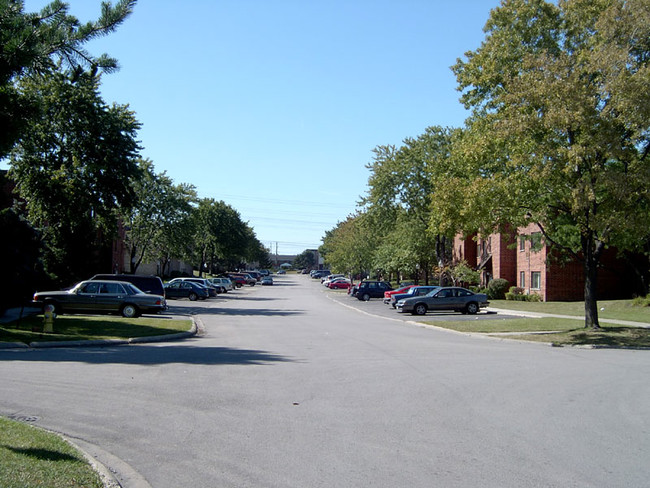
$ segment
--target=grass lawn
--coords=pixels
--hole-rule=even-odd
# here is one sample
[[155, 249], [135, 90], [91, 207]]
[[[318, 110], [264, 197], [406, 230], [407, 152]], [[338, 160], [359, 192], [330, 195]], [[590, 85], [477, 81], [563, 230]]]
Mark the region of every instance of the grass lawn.
[[0, 342], [21, 342], [26, 343], [46, 341], [57, 341], [111, 339], [123, 339], [171, 334], [191, 330], [192, 321], [153, 317], [141, 317], [130, 319], [113, 316], [59, 315], [54, 322], [54, 333], [47, 334], [33, 331], [35, 329], [41, 329], [43, 324], [43, 315], [38, 315], [21, 319], [19, 324], [15, 322], [0, 325]]
[[[573, 319], [552, 318], [546, 317], [544, 318], [522, 318], [497, 320], [443, 321], [423, 321], [423, 323], [467, 333], [506, 334], [504, 338], [551, 343], [558, 345], [584, 345], [630, 347], [650, 347], [650, 329], [620, 326], [611, 324], [601, 323], [601, 330], [584, 329], [582, 321]], [[550, 332], [542, 334], [536, 334], [532, 332]]]
[[[490, 300], [490, 307], [522, 311], [540, 312], [545, 313], [584, 317], [584, 302], [524, 302], [508, 300]], [[650, 323], [650, 307], [634, 305], [632, 300], [613, 300], [607, 301], [598, 301], [598, 314], [600, 319], [614, 319]]]
[[102, 480], [81, 454], [74, 447], [57, 435], [20, 422], [0, 418], [0, 487], [8, 488], [103, 488]]

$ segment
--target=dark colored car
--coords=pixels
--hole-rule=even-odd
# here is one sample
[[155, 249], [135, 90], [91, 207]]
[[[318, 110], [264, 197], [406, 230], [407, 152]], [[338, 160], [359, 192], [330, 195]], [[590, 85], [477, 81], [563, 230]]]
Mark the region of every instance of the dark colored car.
[[480, 309], [489, 305], [486, 294], [478, 294], [466, 289], [459, 287], [444, 287], [433, 291], [424, 296], [404, 299], [397, 302], [396, 308], [401, 312], [409, 312], [415, 315], [425, 315], [427, 311], [448, 310], [452, 310], [466, 314], [476, 314]]
[[167, 298], [187, 298], [192, 301], [196, 301], [198, 299], [207, 299], [210, 295], [209, 290], [199, 284], [189, 281], [178, 280], [180, 281], [169, 282], [164, 284], [165, 291]]
[[384, 292], [392, 290], [392, 287], [389, 282], [381, 281], [363, 281], [358, 284], [352, 294], [360, 300], [367, 301], [373, 298], [381, 298], [384, 296]]
[[79, 283], [69, 290], [37, 292], [33, 298], [35, 304], [42, 307], [51, 306], [56, 314], [69, 313], [118, 313], [127, 318], [137, 317], [143, 313], [157, 313], [166, 309], [167, 305], [164, 296], [145, 293], [130, 283], [110, 280], [88, 280]]
[[392, 307], [396, 309], [396, 305], [399, 300], [409, 298], [426, 295], [431, 292], [440, 288], [439, 286], [427, 286], [413, 286], [408, 289], [405, 293], [397, 293], [390, 296], [389, 302]]
[[148, 275], [115, 274], [97, 274], [89, 280], [108, 280], [128, 282], [131, 283], [139, 289], [148, 294], [160, 295], [164, 296], [164, 289], [162, 280], [158, 276]]
[[187, 281], [195, 283], [207, 289], [210, 297], [216, 297], [218, 294], [218, 287], [214, 285], [205, 278], [191, 277], [181, 277], [170, 280], [170, 284], [179, 281]]

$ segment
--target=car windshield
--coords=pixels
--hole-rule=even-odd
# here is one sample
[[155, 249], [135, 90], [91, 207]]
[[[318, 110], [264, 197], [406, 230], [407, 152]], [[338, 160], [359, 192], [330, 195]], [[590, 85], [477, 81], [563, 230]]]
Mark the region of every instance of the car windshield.
[[426, 294], [427, 297], [435, 295], [439, 289], [439, 287], [435, 287], [435, 288], [430, 291], [430, 292]]

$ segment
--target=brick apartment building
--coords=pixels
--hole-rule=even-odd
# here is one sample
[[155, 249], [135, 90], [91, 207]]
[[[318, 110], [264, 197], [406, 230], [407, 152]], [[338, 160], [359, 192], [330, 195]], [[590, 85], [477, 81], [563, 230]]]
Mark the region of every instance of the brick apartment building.
[[[501, 278], [507, 280], [511, 285], [522, 288], [525, 294], [538, 294], [543, 301], [578, 301], [584, 299], [584, 274], [582, 263], [574, 260], [569, 261], [557, 259], [551, 246], [545, 243], [540, 230], [536, 224], [517, 229], [516, 233], [495, 233], [485, 237], [473, 235], [463, 238], [460, 234], [454, 238], [453, 262], [466, 261], [469, 265], [481, 271], [481, 285], [485, 286], [493, 279]], [[603, 255], [598, 273], [598, 299], [608, 299], [629, 298], [634, 293], [634, 272], [622, 261], [616, 258], [616, 251], [608, 248]]]

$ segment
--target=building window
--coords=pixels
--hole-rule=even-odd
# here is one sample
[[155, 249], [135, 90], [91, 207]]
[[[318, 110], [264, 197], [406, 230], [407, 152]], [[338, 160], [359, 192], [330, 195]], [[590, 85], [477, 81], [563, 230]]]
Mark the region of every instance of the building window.
[[526, 237], [525, 235], [521, 235], [519, 239], [519, 250], [520, 252], [524, 252], [525, 250], [526, 241]]
[[537, 290], [541, 289], [541, 272], [537, 271], [533, 271], [532, 273], [531, 271], [531, 289], [533, 289]]
[[521, 271], [520, 274], [520, 286], [521, 288], [525, 288], [526, 286], [526, 278], [525, 280], [526, 275], [524, 271]]

